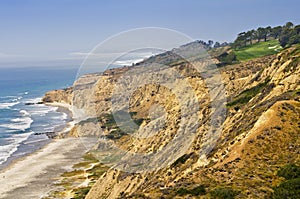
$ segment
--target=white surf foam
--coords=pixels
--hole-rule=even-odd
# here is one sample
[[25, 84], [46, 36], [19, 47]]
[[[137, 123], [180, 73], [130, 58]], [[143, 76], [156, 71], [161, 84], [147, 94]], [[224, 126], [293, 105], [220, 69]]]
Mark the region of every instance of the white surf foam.
[[0, 164], [1, 164], [7, 160], [18, 148], [20, 144], [24, 141], [28, 139], [28, 137], [34, 132], [28, 132], [30, 133], [26, 133], [20, 134], [12, 135], [12, 137], [7, 139], [12, 140], [12, 143], [7, 145], [1, 146], [0, 147]]
[[67, 120], [68, 118], [68, 114], [64, 113], [61, 113], [61, 115], [57, 116], [50, 117], [53, 119], [56, 120]]
[[28, 106], [28, 108], [26, 108], [26, 112], [30, 115], [32, 115], [45, 116], [47, 113], [56, 111], [59, 108], [57, 107], [49, 107], [43, 104], [37, 104], [42, 101], [42, 98], [40, 97], [38, 98], [28, 99], [23, 101], [24, 105], [25, 104], [29, 103], [33, 105], [32, 106]]
[[30, 114], [25, 110], [21, 110], [19, 111], [22, 116], [29, 116]]
[[0, 109], [8, 109], [20, 103], [21, 102], [3, 102], [5, 103], [0, 103]]
[[26, 103], [31, 103], [35, 104], [42, 101], [42, 98], [41, 97], [37, 97], [39, 98], [28, 99], [23, 102]]
[[69, 119], [68, 118], [68, 114], [67, 113], [63, 113], [62, 115], [62, 119], [65, 120]]
[[11, 123], [3, 124], [0, 125], [0, 127], [8, 128], [9, 129], [25, 131], [25, 130], [30, 128], [31, 124], [34, 121], [29, 117], [25, 117], [23, 118], [17, 118], [11, 119]]
[[12, 98], [12, 102], [17, 102], [23, 98], [24, 97], [21, 96], [17, 97], [13, 99]]
[[38, 115], [43, 116], [50, 112], [54, 112], [57, 111], [58, 107], [48, 107], [44, 105], [41, 106], [35, 109], [29, 110], [29, 113], [32, 115]]
[[6, 96], [0, 96], [0, 99], [21, 99], [24, 97], [17, 95], [10, 95]]

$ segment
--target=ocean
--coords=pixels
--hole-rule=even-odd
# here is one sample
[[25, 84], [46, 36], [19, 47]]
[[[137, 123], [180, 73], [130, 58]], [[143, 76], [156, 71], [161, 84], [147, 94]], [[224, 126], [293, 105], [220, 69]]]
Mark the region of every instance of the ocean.
[[63, 126], [68, 121], [67, 113], [57, 112], [58, 107], [51, 107], [36, 103], [40, 102], [45, 92], [56, 89], [66, 88], [72, 85], [76, 76], [77, 69], [65, 69], [37, 67], [26, 67], [22, 68], [0, 68], [0, 165], [3, 165], [10, 160], [27, 154], [35, 150], [41, 144], [49, 141], [46, 135], [40, 133], [51, 132], [55, 130], [53, 129]]

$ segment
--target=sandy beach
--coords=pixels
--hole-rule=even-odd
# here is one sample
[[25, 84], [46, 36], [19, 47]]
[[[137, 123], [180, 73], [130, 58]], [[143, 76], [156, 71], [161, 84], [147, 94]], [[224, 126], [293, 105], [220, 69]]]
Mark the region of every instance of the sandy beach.
[[[85, 138], [65, 138], [61, 139], [56, 139], [50, 140], [50, 142], [34, 152], [30, 154], [12, 161], [10, 164], [0, 171], [0, 198], [10, 199], [23, 199], [40, 198], [46, 195], [54, 186], [55, 181], [59, 179], [60, 175], [65, 172], [71, 170], [73, 165], [81, 161], [82, 156], [93, 146], [93, 139]], [[72, 113], [69, 106], [67, 104], [59, 103], [52, 103], [46, 105], [59, 107], [58, 112], [65, 112], [68, 116], [68, 123], [59, 129], [56, 129], [56, 132], [65, 134], [74, 126], [74, 122], [72, 119]]]
[[88, 138], [66, 138], [64, 139], [56, 139], [39, 150], [34, 153], [24, 157], [18, 160], [2, 171], [0, 173], [0, 198], [22, 199], [35, 198], [40, 198], [52, 189], [55, 181], [62, 173], [71, 169], [73, 165], [79, 162], [83, 154], [93, 145]]

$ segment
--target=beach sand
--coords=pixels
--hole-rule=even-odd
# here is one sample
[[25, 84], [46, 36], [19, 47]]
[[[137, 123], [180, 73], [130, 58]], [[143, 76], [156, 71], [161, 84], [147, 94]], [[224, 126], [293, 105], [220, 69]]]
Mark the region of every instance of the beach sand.
[[[64, 172], [72, 170], [72, 166], [82, 160], [82, 156], [94, 145], [95, 139], [93, 138], [64, 138], [62, 139], [56, 139], [50, 140], [46, 145], [42, 146], [34, 152], [20, 158], [14, 160], [0, 172], [0, 198], [11, 199], [26, 199], [41, 198], [54, 188], [54, 184]], [[59, 129], [55, 129], [57, 133], [67, 133], [75, 124], [73, 120], [69, 105], [61, 103], [52, 103], [47, 105], [59, 107], [59, 112], [65, 112], [68, 116], [68, 123]]]
[[33, 198], [40, 198], [48, 192], [54, 187], [54, 183], [62, 173], [71, 170], [72, 166], [80, 161], [84, 153], [94, 144], [92, 140], [88, 138], [65, 138], [63, 139], [56, 139], [39, 150], [18, 160], [2, 171], [0, 173], [0, 198], [12, 199]]

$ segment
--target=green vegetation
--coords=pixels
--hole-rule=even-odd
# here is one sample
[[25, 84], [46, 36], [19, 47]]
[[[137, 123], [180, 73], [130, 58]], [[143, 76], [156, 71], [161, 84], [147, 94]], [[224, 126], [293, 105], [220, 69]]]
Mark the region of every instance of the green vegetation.
[[274, 199], [281, 199], [285, 198], [292, 199], [299, 199], [300, 197], [300, 178], [298, 178], [294, 179], [288, 180], [282, 183], [274, 189], [274, 193], [273, 193], [271, 198]]
[[191, 155], [189, 154], [184, 154], [184, 155], [178, 158], [171, 166], [174, 167], [178, 165], [179, 164], [183, 164], [189, 159]]
[[81, 175], [85, 172], [82, 170], [76, 170], [78, 169], [71, 171], [70, 172], [66, 172], [62, 174], [62, 177], [70, 177], [78, 175]]
[[87, 123], [96, 123], [100, 120], [97, 118], [89, 118], [84, 120], [83, 120], [78, 123], [79, 125], [83, 125]]
[[86, 172], [90, 173], [91, 174], [87, 177], [90, 179], [95, 181], [96, 180], [104, 173], [108, 170], [108, 166], [107, 168], [106, 166], [102, 164], [97, 164], [99, 165], [96, 165], [92, 168], [87, 170]]
[[[130, 133], [134, 130], [130, 125], [130, 122], [133, 121], [136, 125], [140, 126], [145, 120], [148, 121], [148, 119], [140, 118], [136, 118], [137, 113], [135, 112], [129, 112], [130, 117], [129, 121], [123, 119], [129, 118], [128, 117], [128, 113], [123, 111], [119, 111], [113, 114], [105, 114], [101, 116], [93, 118], [89, 118], [85, 120], [79, 122], [79, 125], [83, 125], [87, 123], [94, 123], [94, 124], [98, 123], [102, 123], [102, 127], [100, 128], [105, 128], [111, 131], [108, 135], [104, 136], [109, 139], [120, 139], [121, 137]], [[116, 120], [121, 122], [119, 124], [116, 123]]]
[[111, 114], [106, 114], [104, 115], [105, 121], [105, 122], [104, 126], [108, 127], [112, 127], [117, 126], [116, 122], [113, 115]]
[[126, 135], [128, 135], [121, 130], [121, 129], [116, 127], [116, 129], [111, 130], [108, 135], [105, 135], [105, 137], [112, 140], [119, 139], [123, 136]]
[[244, 90], [243, 92], [236, 97], [235, 98], [234, 100], [228, 103], [227, 104], [228, 107], [236, 106], [237, 105], [241, 106], [247, 103], [254, 97], [259, 93], [265, 88], [269, 81], [269, 80], [264, 81], [266, 82], [257, 85], [249, 89]]
[[[130, 121], [124, 121], [123, 122], [124, 118], [128, 118], [127, 113], [123, 111], [119, 111], [113, 114], [107, 114], [104, 116], [106, 119], [106, 121], [104, 125], [107, 127], [117, 127], [116, 121], [117, 120], [118, 121], [122, 121], [122, 127], [127, 125], [125, 124], [129, 122]], [[135, 112], [129, 112], [130, 118], [131, 120], [132, 118], [133, 122], [139, 126], [140, 126], [145, 119], [143, 118], [136, 118], [137, 113]], [[116, 120], [115, 119], [116, 117]]]
[[190, 189], [182, 188], [178, 189], [176, 193], [180, 196], [189, 195], [189, 194], [195, 196], [205, 195], [206, 193], [206, 191], [204, 185], [200, 185], [192, 189]]
[[300, 167], [294, 164], [289, 164], [285, 166], [280, 169], [277, 173], [278, 176], [283, 177], [288, 180], [298, 178], [300, 178]]
[[[221, 53], [216, 57], [221, 62], [216, 65], [220, 66], [218, 67], [245, 61], [246, 61], [265, 56], [275, 54], [279, 52], [284, 48], [296, 44], [300, 44], [300, 25], [295, 26], [290, 21], [283, 26], [278, 26], [273, 28], [269, 26], [264, 28], [260, 27], [256, 30], [251, 30], [244, 32], [239, 33], [237, 37], [234, 42], [230, 44], [231, 50]], [[220, 48], [217, 41], [213, 49], [209, 52], [215, 52], [215, 50]]]
[[[136, 118], [137, 113], [135, 112], [129, 112], [130, 118], [130, 120], [128, 121], [124, 121], [124, 118], [128, 118], [127, 113], [123, 111], [119, 111], [113, 114], [106, 114], [105, 117], [105, 122], [104, 126], [109, 129], [111, 130], [109, 134], [105, 136], [106, 138], [111, 139], [120, 139], [121, 137], [130, 133], [134, 130], [131, 126], [130, 123], [132, 120], [136, 125], [140, 126], [143, 122], [146, 119], [142, 118]], [[117, 124], [116, 121], [122, 121], [121, 124]]]
[[236, 55], [232, 50], [231, 52], [227, 53], [229, 52], [224, 52], [224, 53], [218, 56], [218, 61], [219, 59], [220, 63], [216, 65], [218, 66], [222, 66], [232, 64], [237, 62], [238, 61]]
[[90, 186], [86, 187], [83, 187], [75, 189], [74, 190], [74, 197], [71, 198], [73, 199], [81, 199], [85, 198], [85, 197], [88, 193], [91, 188]]
[[257, 43], [235, 50], [234, 53], [236, 54], [237, 60], [241, 61], [245, 61], [260, 57], [261, 57], [278, 53], [282, 48], [278, 40], [269, 40], [271, 41]]
[[239, 191], [236, 191], [230, 188], [227, 188], [223, 187], [221, 188], [217, 188], [210, 192], [211, 197], [215, 199], [234, 199], [239, 193]]
[[274, 191], [272, 195], [271, 196], [272, 199], [281, 199], [283, 198], [296, 199], [300, 198], [300, 167], [294, 164], [288, 164], [280, 169], [277, 173], [278, 176], [283, 177], [286, 179], [286, 180], [276, 187], [275, 186]]
[[[78, 163], [73, 166], [74, 170], [72, 171], [66, 172], [61, 175], [62, 178], [59, 183], [55, 183], [57, 184], [55, 185], [59, 187], [59, 190], [56, 190], [52, 192], [50, 192], [50, 198], [66, 198], [67, 195], [71, 193], [73, 195], [72, 199], [83, 199], [88, 193], [92, 186], [98, 179], [102, 174], [108, 170], [108, 167], [103, 164], [99, 163], [99, 160], [95, 158], [95, 157], [92, 153], [88, 152], [83, 157], [83, 161]], [[86, 180], [90, 180], [87, 186], [77, 186], [81, 183]]]
[[300, 25], [294, 26], [294, 24], [290, 22], [288, 22], [283, 26], [278, 26], [273, 28], [269, 26], [264, 28], [260, 27], [256, 30], [250, 30], [246, 32], [242, 32], [238, 34], [238, 36], [232, 45], [233, 48], [238, 49], [245, 47], [248, 45], [251, 45], [255, 43], [259, 43], [262, 41], [267, 42], [265, 41], [272, 40], [278, 40], [283, 48], [294, 44], [300, 43]]

